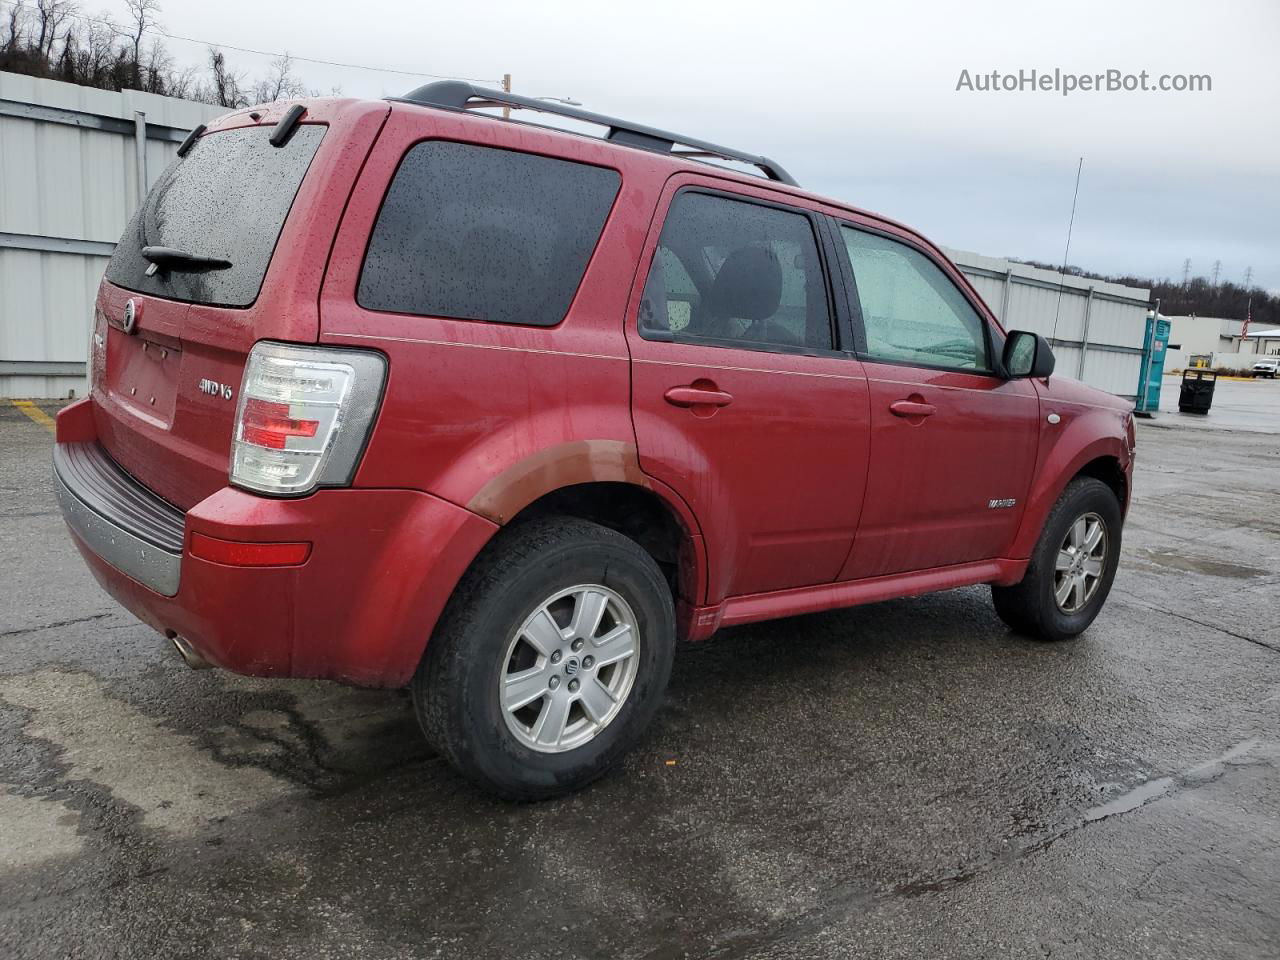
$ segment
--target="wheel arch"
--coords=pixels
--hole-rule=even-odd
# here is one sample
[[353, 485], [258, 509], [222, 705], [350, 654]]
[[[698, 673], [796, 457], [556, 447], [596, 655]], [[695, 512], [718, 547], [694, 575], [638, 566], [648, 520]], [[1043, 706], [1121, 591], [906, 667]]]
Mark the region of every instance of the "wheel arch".
[[1061, 445], [1037, 467], [1037, 479], [1029, 496], [1020, 526], [1009, 552], [1010, 559], [1025, 559], [1030, 557], [1050, 511], [1068, 485], [1079, 476], [1089, 476], [1100, 480], [1117, 494], [1122, 514], [1126, 514], [1131, 490], [1130, 457], [1127, 445], [1122, 437], [1104, 436], [1079, 445], [1071, 452]]
[[555, 516], [572, 517], [590, 521], [617, 531], [640, 545], [658, 564], [666, 576], [676, 600], [692, 604], [700, 594], [701, 564], [697, 549], [700, 539], [670, 502], [651, 487], [623, 481], [598, 481], [569, 485], [549, 491], [524, 507], [509, 521], [508, 526], [534, 519]]
[[614, 529], [640, 544], [668, 573], [678, 605], [692, 609], [705, 597], [707, 560], [701, 529], [687, 502], [667, 486], [641, 470], [635, 446], [617, 440], [586, 440], [558, 444], [513, 464], [484, 484], [465, 506], [501, 527], [536, 517], [556, 515], [579, 517]]
[[1126, 514], [1129, 500], [1129, 480], [1118, 456], [1107, 454], [1095, 458], [1082, 465], [1068, 480], [1063, 489], [1071, 482], [1081, 477], [1092, 477], [1102, 482], [1114, 492], [1120, 504], [1122, 516]]

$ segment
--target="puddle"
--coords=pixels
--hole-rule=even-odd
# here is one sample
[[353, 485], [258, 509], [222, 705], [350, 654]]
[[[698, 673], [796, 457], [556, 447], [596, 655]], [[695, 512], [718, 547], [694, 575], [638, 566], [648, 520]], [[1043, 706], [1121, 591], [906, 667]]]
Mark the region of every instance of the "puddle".
[[1113, 816], [1130, 812], [1167, 793], [1175, 785], [1172, 777], [1164, 777], [1149, 781], [1122, 795], [1086, 811], [1083, 818], [1086, 823], [1100, 820]]
[[941, 893], [968, 882], [1002, 862], [1007, 862], [1043, 852], [1062, 839], [1091, 824], [1131, 812], [1179, 791], [1192, 790], [1217, 780], [1232, 766], [1244, 766], [1256, 764], [1275, 764], [1280, 758], [1280, 743], [1250, 739], [1235, 745], [1217, 757], [1175, 774], [1146, 781], [1126, 792], [1086, 811], [1079, 820], [1067, 825], [1033, 843], [1023, 843], [1013, 838], [1003, 853], [947, 874], [919, 879], [893, 887], [890, 895], [909, 897]]
[[1179, 788], [1193, 787], [1214, 780], [1224, 772], [1227, 766], [1244, 758], [1250, 758], [1245, 762], [1259, 762], [1272, 751], [1258, 749], [1263, 746], [1259, 741], [1251, 739], [1238, 744], [1219, 756], [1173, 776], [1167, 776], [1144, 782], [1128, 792], [1090, 809], [1083, 816], [1083, 822], [1089, 823], [1130, 812]]
[[1267, 570], [1245, 565], [1188, 556], [1167, 550], [1154, 550], [1149, 549], [1140, 551], [1141, 555], [1152, 562], [1161, 566], [1186, 572], [1200, 573], [1216, 577], [1235, 579], [1246, 579], [1267, 576], [1272, 572]]

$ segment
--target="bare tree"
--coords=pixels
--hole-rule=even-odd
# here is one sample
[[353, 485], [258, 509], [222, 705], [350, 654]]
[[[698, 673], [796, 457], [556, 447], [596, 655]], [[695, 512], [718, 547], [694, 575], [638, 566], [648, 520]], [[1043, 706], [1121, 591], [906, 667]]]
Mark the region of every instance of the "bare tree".
[[22, 44], [22, 28], [26, 19], [27, 13], [23, 0], [18, 0], [10, 6], [3, 36], [0, 40], [0, 50], [9, 55], [15, 53]]
[[134, 69], [134, 88], [142, 88], [142, 40], [145, 32], [158, 25], [161, 6], [159, 0], [124, 0], [130, 15], [129, 38], [132, 48], [132, 57]]
[[226, 63], [225, 56], [217, 47], [209, 47], [209, 62], [211, 77], [211, 84], [207, 96], [200, 98], [226, 108], [240, 108], [248, 105], [248, 99], [243, 92], [243, 75], [231, 72]]
[[270, 72], [267, 77], [257, 83], [252, 91], [255, 102], [262, 103], [311, 95], [317, 95], [315, 91], [309, 90], [293, 73], [293, 60], [287, 52], [272, 62]]
[[116, 34], [108, 25], [90, 21], [77, 32], [68, 34], [64, 42], [63, 70], [59, 78], [72, 82], [99, 87], [109, 87], [120, 75], [120, 55], [115, 46]]
[[308, 88], [294, 73], [294, 60], [286, 53], [275, 59], [266, 78], [251, 84], [242, 73], [232, 69], [220, 49], [209, 47], [205, 68], [178, 69], [160, 38], [147, 40], [146, 35], [158, 26], [159, 0], [126, 0], [132, 18], [128, 27], [117, 26], [103, 17], [83, 17], [76, 0], [0, 0], [0, 70], [53, 79], [106, 90], [138, 89], [152, 93], [206, 102], [237, 110], [252, 102], [321, 95], [320, 91]]
[[47, 60], [53, 59], [53, 49], [59, 30], [68, 18], [76, 13], [78, 8], [69, 0], [36, 0], [36, 8], [35, 12], [37, 36], [34, 51]]
[[198, 89], [197, 69], [193, 67], [186, 67], [182, 71], [169, 73], [165, 80], [165, 95], [183, 99], [196, 100]]
[[159, 41], [154, 41], [147, 50], [145, 66], [142, 73], [141, 89], [153, 93], [173, 96], [173, 80], [175, 76], [173, 59]]

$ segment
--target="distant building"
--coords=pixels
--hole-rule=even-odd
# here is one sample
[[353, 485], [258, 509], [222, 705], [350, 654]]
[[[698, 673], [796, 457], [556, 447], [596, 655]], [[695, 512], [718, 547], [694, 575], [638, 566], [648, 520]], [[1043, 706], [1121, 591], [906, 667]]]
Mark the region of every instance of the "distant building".
[[[1243, 332], [1244, 320], [1232, 320], [1224, 316], [1192, 316], [1165, 316], [1169, 323], [1169, 352], [1178, 352], [1182, 361], [1187, 357], [1202, 356], [1211, 353], [1233, 353], [1240, 350], [1240, 336]], [[1166, 357], [1165, 366], [1171, 369], [1184, 364], [1172, 364]]]
[[1201, 317], [1193, 315], [1167, 317], [1171, 325], [1164, 370], [1171, 371], [1182, 370], [1189, 366], [1209, 366], [1221, 369], [1249, 370], [1258, 355], [1280, 356], [1280, 329], [1251, 326], [1246, 336], [1243, 330], [1244, 320], [1225, 318]]
[[1242, 338], [1241, 352], [1273, 356], [1280, 355], [1280, 329], [1251, 329], [1247, 335]]

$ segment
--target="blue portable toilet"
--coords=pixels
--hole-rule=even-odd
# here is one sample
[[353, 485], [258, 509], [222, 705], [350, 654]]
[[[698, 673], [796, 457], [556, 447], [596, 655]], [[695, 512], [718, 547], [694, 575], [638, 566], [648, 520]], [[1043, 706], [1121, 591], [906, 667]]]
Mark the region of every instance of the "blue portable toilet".
[[1140, 377], [1135, 405], [1135, 413], [1148, 417], [1159, 411], [1160, 398], [1166, 353], [1171, 327], [1170, 321], [1153, 310], [1149, 312], [1146, 323]]

